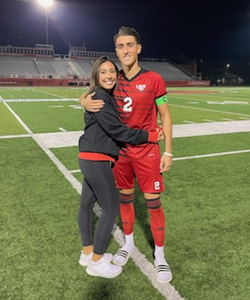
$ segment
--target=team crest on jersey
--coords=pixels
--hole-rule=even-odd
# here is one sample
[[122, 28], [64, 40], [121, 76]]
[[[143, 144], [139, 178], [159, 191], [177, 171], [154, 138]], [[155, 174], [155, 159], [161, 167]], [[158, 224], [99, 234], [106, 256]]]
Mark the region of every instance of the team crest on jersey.
[[144, 91], [146, 89], [147, 85], [145, 84], [139, 84], [135, 86], [137, 87], [136, 88], [140, 91]]

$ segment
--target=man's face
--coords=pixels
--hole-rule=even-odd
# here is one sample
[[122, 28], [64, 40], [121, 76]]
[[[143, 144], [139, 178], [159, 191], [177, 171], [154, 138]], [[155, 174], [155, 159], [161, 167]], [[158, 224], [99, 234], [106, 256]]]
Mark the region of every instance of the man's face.
[[142, 44], [137, 44], [134, 36], [119, 36], [116, 41], [116, 53], [120, 61], [123, 66], [132, 66], [137, 60], [138, 62], [138, 55], [141, 51], [142, 46], [140, 45]]

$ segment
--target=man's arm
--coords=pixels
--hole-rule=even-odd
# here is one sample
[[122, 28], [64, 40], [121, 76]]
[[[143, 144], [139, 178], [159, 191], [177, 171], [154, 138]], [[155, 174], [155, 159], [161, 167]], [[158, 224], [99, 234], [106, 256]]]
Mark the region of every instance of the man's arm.
[[159, 112], [164, 135], [165, 145], [165, 149], [164, 153], [161, 158], [160, 167], [160, 172], [162, 173], [169, 170], [172, 164], [172, 120], [168, 104], [164, 103], [165, 104], [159, 105], [157, 107]]
[[94, 93], [89, 94], [86, 98], [86, 92], [80, 96], [79, 101], [81, 105], [84, 109], [85, 110], [92, 112], [99, 112], [100, 110], [104, 105], [104, 101], [100, 99], [101, 100], [92, 100], [92, 97], [96, 94]]
[[159, 139], [158, 137], [159, 133], [159, 130], [155, 130], [145, 131], [141, 129], [136, 129], [128, 127], [121, 121], [119, 115], [112, 97], [105, 92], [101, 88], [97, 91], [96, 98], [101, 98], [105, 102], [105, 106], [101, 109], [99, 113], [93, 114], [93, 118], [97, 121], [99, 125], [106, 133], [109, 136], [113, 139], [120, 142], [129, 143], [137, 145], [144, 143], [157, 143]]

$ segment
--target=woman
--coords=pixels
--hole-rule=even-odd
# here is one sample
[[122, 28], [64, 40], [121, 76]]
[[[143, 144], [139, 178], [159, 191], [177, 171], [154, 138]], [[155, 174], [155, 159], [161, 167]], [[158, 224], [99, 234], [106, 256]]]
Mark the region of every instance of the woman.
[[[160, 138], [157, 131], [148, 131], [138, 130], [127, 127], [120, 121], [118, 112], [112, 95], [117, 81], [118, 70], [116, 65], [107, 57], [101, 57], [94, 63], [91, 74], [90, 86], [86, 96], [91, 93], [95, 92], [93, 99], [102, 99], [105, 103], [103, 109], [97, 113], [85, 112], [85, 131], [79, 140], [79, 164], [84, 177], [79, 210], [78, 221], [83, 247], [79, 262], [82, 266], [87, 266], [86, 272], [90, 275], [108, 278], [113, 278], [121, 274], [122, 268], [111, 263], [112, 255], [105, 253], [107, 245], [119, 208], [119, 199], [112, 171], [112, 166], [118, 158], [119, 151], [122, 143], [129, 143], [137, 145], [143, 143], [151, 142], [156, 143]], [[98, 221], [93, 239], [93, 208], [96, 201], [98, 201], [102, 209], [102, 213]]]

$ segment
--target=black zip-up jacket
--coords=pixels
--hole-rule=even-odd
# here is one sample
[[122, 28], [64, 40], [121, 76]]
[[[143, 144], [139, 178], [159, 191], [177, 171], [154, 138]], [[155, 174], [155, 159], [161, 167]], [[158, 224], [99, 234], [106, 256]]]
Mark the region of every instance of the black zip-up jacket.
[[152, 142], [157, 143], [156, 138], [157, 136], [154, 131], [152, 138], [151, 132], [145, 131], [138, 129], [133, 129], [128, 127], [121, 122], [116, 106], [114, 98], [103, 89], [100, 88], [93, 91], [97, 93], [93, 97], [93, 99], [102, 99], [105, 103], [104, 107], [98, 112], [94, 113], [86, 111], [84, 116], [85, 126], [84, 134], [79, 138], [79, 152], [85, 152], [100, 153], [113, 156], [117, 159], [119, 154], [119, 150], [123, 145], [123, 143], [130, 143], [136, 145], [148, 142]]

